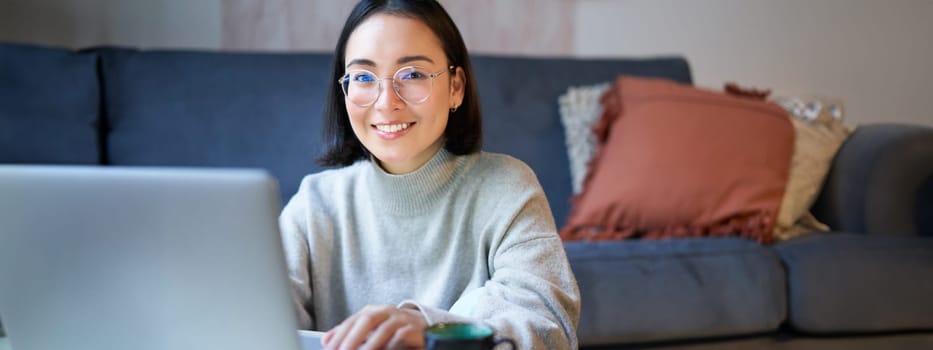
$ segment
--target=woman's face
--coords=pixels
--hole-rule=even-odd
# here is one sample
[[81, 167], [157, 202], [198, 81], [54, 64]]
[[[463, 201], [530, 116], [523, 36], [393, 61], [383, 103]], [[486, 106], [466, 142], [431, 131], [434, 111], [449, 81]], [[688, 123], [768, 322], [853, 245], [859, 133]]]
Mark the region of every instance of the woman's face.
[[[360, 103], [345, 96], [345, 102], [353, 132], [387, 172], [401, 174], [416, 170], [430, 159], [444, 143], [443, 135], [447, 124], [449, 109], [460, 105], [463, 97], [464, 75], [461, 67], [452, 72], [447, 69], [449, 65], [439, 40], [429, 28], [419, 20], [386, 14], [376, 14], [363, 21], [350, 35], [345, 50], [345, 69], [354, 81], [372, 83], [373, 79], [385, 79], [379, 84], [378, 97], [370, 104]], [[392, 77], [433, 79], [406, 71], [396, 76], [400, 68], [411, 66], [421, 67], [421, 72], [434, 73], [443, 72], [435, 77], [432, 84], [426, 84], [427, 88], [415, 96], [429, 95], [422, 101], [402, 100], [393, 88]], [[358, 71], [372, 72], [372, 76]]]

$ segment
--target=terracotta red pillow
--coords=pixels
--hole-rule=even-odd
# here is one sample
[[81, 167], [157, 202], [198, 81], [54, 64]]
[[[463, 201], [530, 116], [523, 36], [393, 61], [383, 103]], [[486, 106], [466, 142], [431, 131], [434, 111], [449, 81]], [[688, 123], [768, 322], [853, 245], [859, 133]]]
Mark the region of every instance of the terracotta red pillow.
[[785, 190], [794, 144], [794, 129], [784, 111], [776, 104], [739, 98], [665, 80], [621, 76], [600, 100], [604, 111], [594, 126], [598, 147], [597, 153], [591, 162], [582, 194], [575, 197], [569, 220], [560, 233], [564, 240], [587, 240], [713, 236], [743, 236], [766, 244], [773, 240], [772, 232]]

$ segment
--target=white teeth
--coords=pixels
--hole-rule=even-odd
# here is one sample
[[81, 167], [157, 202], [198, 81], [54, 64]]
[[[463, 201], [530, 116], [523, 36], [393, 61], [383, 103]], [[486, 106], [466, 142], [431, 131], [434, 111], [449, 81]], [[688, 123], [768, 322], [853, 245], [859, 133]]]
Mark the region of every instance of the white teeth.
[[402, 123], [402, 124], [380, 125], [376, 125], [377, 129], [383, 132], [387, 132], [391, 133], [398, 132], [402, 130], [406, 129], [412, 124], [410, 123]]

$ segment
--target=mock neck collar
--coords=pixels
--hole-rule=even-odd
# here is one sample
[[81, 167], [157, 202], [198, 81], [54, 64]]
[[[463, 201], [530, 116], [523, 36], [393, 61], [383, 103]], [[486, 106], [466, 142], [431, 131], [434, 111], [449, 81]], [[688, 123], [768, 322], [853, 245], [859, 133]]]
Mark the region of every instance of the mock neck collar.
[[392, 174], [385, 171], [375, 159], [371, 158], [367, 166], [368, 184], [370, 193], [378, 208], [400, 215], [415, 215], [431, 208], [448, 192], [457, 178], [458, 168], [463, 167], [464, 157], [458, 157], [441, 147], [429, 161], [414, 171], [404, 174]]

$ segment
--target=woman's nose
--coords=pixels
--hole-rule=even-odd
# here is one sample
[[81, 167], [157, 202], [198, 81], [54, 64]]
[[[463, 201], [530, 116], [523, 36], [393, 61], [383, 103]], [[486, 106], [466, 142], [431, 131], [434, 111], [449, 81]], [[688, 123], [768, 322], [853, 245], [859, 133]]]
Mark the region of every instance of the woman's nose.
[[375, 108], [383, 110], [391, 110], [398, 109], [405, 105], [405, 101], [400, 98], [394, 87], [394, 80], [390, 79], [385, 79], [381, 81], [379, 94], [375, 103]]

